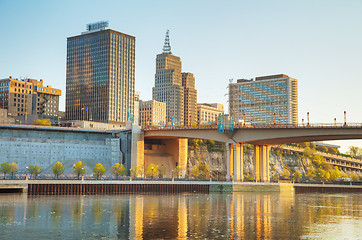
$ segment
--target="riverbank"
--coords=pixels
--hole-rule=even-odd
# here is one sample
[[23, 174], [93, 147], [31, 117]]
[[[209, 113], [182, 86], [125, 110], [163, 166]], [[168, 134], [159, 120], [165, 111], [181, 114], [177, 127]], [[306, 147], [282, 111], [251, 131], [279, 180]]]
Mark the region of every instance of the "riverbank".
[[23, 192], [29, 195], [69, 195], [108, 194], [137, 193], [158, 193], [163, 194], [182, 193], [186, 192], [193, 193], [221, 193], [244, 192], [284, 192], [307, 193], [315, 192], [328, 193], [342, 193], [347, 192], [362, 193], [362, 185], [317, 184], [293, 183], [286, 182], [272, 183], [246, 182], [229, 182], [207, 181], [154, 181], [136, 180], [138, 181], [110, 180], [0, 180], [0, 193]]

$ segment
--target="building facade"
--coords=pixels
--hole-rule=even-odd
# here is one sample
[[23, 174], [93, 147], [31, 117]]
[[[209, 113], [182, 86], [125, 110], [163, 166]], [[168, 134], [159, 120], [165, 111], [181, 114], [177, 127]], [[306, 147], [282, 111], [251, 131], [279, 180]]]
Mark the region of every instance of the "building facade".
[[88, 31], [84, 32], [80, 35], [67, 38], [67, 62], [66, 85], [66, 112], [68, 120], [90, 120], [99, 122], [114, 123], [125, 123], [127, 119], [127, 113], [134, 114], [135, 74], [135, 37], [116, 31], [109, 29], [103, 24], [96, 23], [93, 27], [86, 26]]
[[134, 104], [134, 115], [133, 124], [139, 126], [140, 126], [140, 120], [139, 116], [140, 110], [139, 106], [140, 100], [140, 93], [139, 91], [135, 91], [135, 95], [134, 99], [135, 97]]
[[166, 103], [153, 100], [149, 100], [151, 101], [140, 101], [139, 108], [140, 109], [139, 114], [140, 122], [140, 126], [144, 127], [146, 126], [159, 125], [164, 126], [166, 123]]
[[298, 80], [283, 74], [278, 75], [274, 75], [259, 77], [254, 78], [256, 79], [241, 79], [237, 80], [237, 83], [229, 83], [229, 112], [236, 122], [242, 122], [242, 121], [260, 124], [298, 124]]
[[182, 73], [182, 85], [184, 88], [184, 125], [189, 126], [197, 123], [197, 91], [195, 88], [195, 79], [192, 73]]
[[172, 122], [177, 125], [188, 124], [193, 124], [197, 122], [196, 111], [197, 97], [197, 93], [195, 89], [195, 79], [192, 73], [182, 73], [182, 65], [180, 57], [172, 55], [171, 48], [169, 40], [168, 30], [166, 34], [165, 44], [163, 48], [163, 53], [157, 55], [156, 60], [155, 86], [153, 89], [153, 98], [154, 100], [166, 103], [166, 120], [168, 123]]
[[11, 77], [0, 80], [0, 107], [8, 110], [8, 115], [13, 117], [18, 116], [22, 116], [37, 115], [38, 118], [44, 118], [57, 119], [59, 110], [59, 98], [61, 95], [61, 90], [48, 85], [46, 86], [43, 85], [43, 79], [38, 80], [32, 79], [15, 79]]
[[217, 121], [219, 114], [223, 114], [224, 112], [224, 108], [222, 104], [216, 103], [199, 103], [201, 104], [197, 104], [197, 116], [198, 124], [201, 125], [206, 124], [217, 123]]

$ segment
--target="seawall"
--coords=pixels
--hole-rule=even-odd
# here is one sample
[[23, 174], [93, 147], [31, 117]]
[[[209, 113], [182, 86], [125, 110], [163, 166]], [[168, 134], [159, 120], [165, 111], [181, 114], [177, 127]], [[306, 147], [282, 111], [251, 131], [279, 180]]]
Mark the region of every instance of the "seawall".
[[347, 192], [358, 193], [362, 193], [362, 185], [317, 184], [281, 183], [230, 182], [200, 181], [146, 181], [138, 180], [134, 181], [124, 180], [105, 180], [107, 181], [97, 180], [0, 180], [0, 193], [17, 192], [23, 192], [29, 195], [75, 195], [106, 194], [139, 193], [158, 193], [162, 194], [183, 193], [222, 193], [245, 192], [282, 192], [309, 193], [342, 193]]

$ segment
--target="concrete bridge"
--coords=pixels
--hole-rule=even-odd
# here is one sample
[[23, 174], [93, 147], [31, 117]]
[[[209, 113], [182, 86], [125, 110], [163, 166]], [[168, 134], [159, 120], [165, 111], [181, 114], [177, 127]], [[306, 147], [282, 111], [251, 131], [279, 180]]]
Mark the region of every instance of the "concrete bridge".
[[231, 132], [219, 133], [216, 127], [176, 127], [136, 129], [132, 129], [132, 166], [145, 166], [147, 162], [144, 157], [147, 143], [151, 145], [149, 150], [157, 150], [157, 144], [151, 144], [158, 141], [159, 145], [164, 145], [169, 154], [172, 154], [175, 160], [170, 167], [166, 168], [166, 175], [170, 175], [170, 171], [178, 166], [186, 170], [187, 158], [187, 139], [191, 138], [212, 140], [216, 141], [225, 142], [227, 149], [227, 180], [243, 181], [243, 152], [242, 143], [254, 144], [254, 154], [253, 161], [255, 170], [254, 175], [255, 181], [265, 182], [269, 182], [270, 177], [269, 172], [269, 155], [270, 145], [312, 141], [338, 140], [355, 139], [362, 139], [362, 124], [329, 124], [309, 124], [307, 125], [244, 125], [236, 126]]

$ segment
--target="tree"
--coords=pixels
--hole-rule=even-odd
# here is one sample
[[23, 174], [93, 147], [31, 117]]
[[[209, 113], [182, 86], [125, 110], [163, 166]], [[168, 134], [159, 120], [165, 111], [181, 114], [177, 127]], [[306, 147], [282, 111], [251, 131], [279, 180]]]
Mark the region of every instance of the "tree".
[[331, 170], [330, 176], [330, 180], [333, 181], [337, 181], [340, 177], [341, 179], [341, 173], [336, 165], [332, 171]]
[[327, 171], [321, 168], [318, 168], [315, 172], [315, 178], [316, 180], [325, 181], [329, 180], [330, 176], [330, 173]]
[[162, 163], [159, 167], [158, 165], [159, 175], [158, 173], [159, 178], [163, 178], [165, 174], [166, 170], [164, 166], [163, 165]]
[[348, 176], [346, 173], [342, 172], [341, 173], [341, 178], [340, 176], [341, 180], [345, 181], [343, 180], [347, 180]]
[[47, 126], [51, 126], [51, 122], [50, 119], [44, 119], [42, 120], [38, 119], [33, 121], [33, 125], [40, 125]]
[[125, 176], [127, 172], [123, 164], [117, 163], [111, 167], [111, 173], [118, 179], [119, 176]]
[[74, 174], [76, 174], [79, 179], [80, 174], [81, 175], [84, 175], [86, 170], [84, 163], [81, 162], [83, 161], [79, 161], [73, 165], [74, 169]]
[[29, 165], [28, 170], [32, 177], [34, 174], [35, 178], [41, 173], [42, 169], [40, 165]]
[[146, 170], [146, 176], [152, 178], [153, 178], [159, 174], [159, 170], [157, 166], [156, 165], [151, 163], [152, 164], [149, 164]]
[[181, 173], [182, 175], [183, 169], [179, 166], [177, 166], [174, 170], [174, 176], [176, 176], [176, 178], [180, 178]]
[[198, 178], [200, 174], [199, 167], [197, 166], [193, 166], [191, 170], [191, 174], [195, 179], [199, 179]]
[[200, 161], [198, 166], [199, 170], [199, 178], [203, 179], [207, 179], [210, 178], [210, 166], [207, 164], [202, 164]]
[[[324, 162], [325, 164], [325, 158], [320, 155], [316, 155], [318, 154], [312, 156], [312, 162], [318, 167], [322, 166], [323, 164]], [[326, 165], [325, 165], [326, 167], [328, 166]]]
[[335, 155], [339, 154], [339, 150], [336, 148], [332, 147], [328, 147], [328, 153]]
[[348, 152], [347, 150], [347, 155], [348, 153], [351, 157], [356, 158], [362, 158], [362, 149], [358, 147], [354, 146], [350, 146]]
[[312, 170], [308, 170], [306, 174], [306, 175], [310, 180], [313, 179], [314, 179], [315, 175]]
[[194, 148], [194, 150], [197, 150], [199, 145], [203, 143], [202, 139], [190, 139], [188, 142], [190, 143], [188, 144]]
[[359, 179], [359, 177], [356, 172], [353, 172], [351, 175], [351, 179], [354, 181], [358, 181]]
[[98, 163], [93, 169], [93, 174], [97, 177], [95, 178], [99, 179], [105, 174], [106, 170], [103, 166], [102, 164]]
[[314, 151], [309, 147], [305, 147], [303, 151], [303, 154], [307, 157], [312, 157], [312, 156], [314, 153]]
[[322, 145], [318, 145], [316, 148], [316, 150], [322, 152], [326, 152], [324, 153], [328, 152], [328, 148], [327, 147]]
[[282, 173], [281, 172], [281, 177], [284, 179], [290, 179], [290, 171], [288, 169], [284, 169]]
[[12, 162], [11, 165], [11, 170], [10, 171], [12, 175], [13, 178], [14, 174], [15, 173], [18, 171], [18, 165], [14, 162]]
[[59, 175], [63, 174], [65, 169], [62, 163], [58, 161], [58, 162], [55, 163], [52, 167], [53, 174], [54, 174], [58, 179]]
[[8, 162], [3, 162], [0, 166], [0, 172], [4, 173], [4, 179], [6, 178], [6, 174], [10, 172], [11, 172], [11, 164], [7, 163]]
[[143, 168], [139, 166], [135, 166], [130, 169], [130, 173], [131, 177], [136, 177], [141, 176], [142, 172], [143, 172]]
[[297, 170], [293, 173], [293, 179], [296, 183], [297, 182], [302, 178], [302, 174]]

